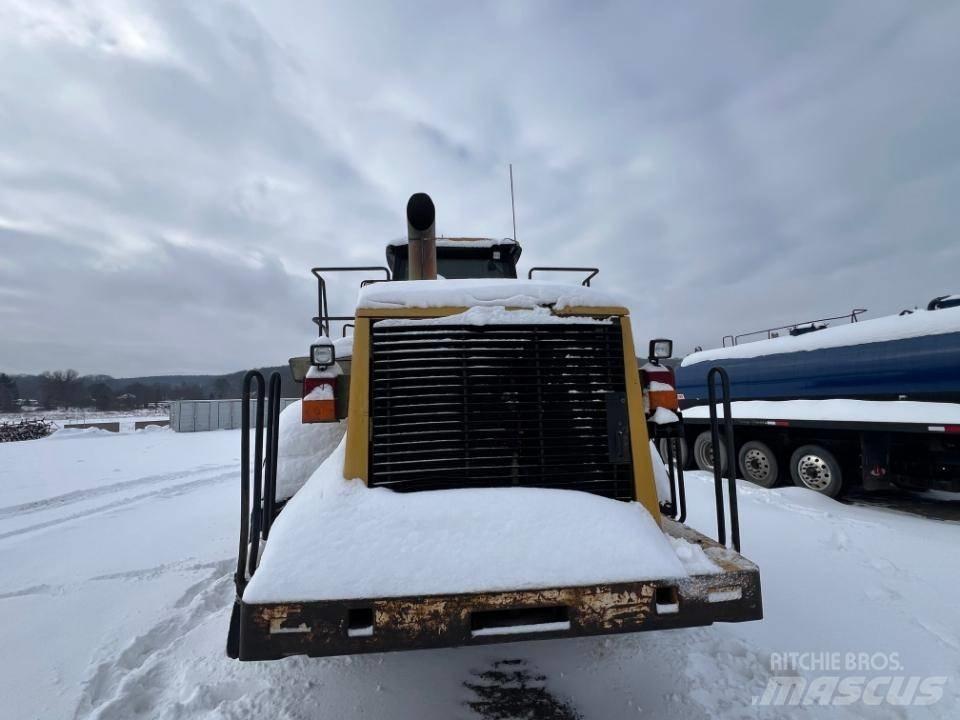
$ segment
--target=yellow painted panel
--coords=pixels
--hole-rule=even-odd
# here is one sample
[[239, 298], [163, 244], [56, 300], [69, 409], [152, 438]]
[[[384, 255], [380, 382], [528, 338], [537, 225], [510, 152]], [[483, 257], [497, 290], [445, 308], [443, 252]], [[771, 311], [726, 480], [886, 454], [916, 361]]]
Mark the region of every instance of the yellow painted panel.
[[661, 516], [652, 466], [645, 414], [643, 409], [642, 388], [639, 377], [639, 370], [634, 347], [630, 316], [620, 317], [622, 333], [631, 447], [637, 500], [642, 503], [659, 524]]
[[369, 406], [370, 320], [365, 318], [357, 317], [354, 326], [349, 406], [349, 412], [347, 420], [346, 447], [344, 470], [344, 477], [348, 479], [361, 478], [366, 484], [368, 480]]

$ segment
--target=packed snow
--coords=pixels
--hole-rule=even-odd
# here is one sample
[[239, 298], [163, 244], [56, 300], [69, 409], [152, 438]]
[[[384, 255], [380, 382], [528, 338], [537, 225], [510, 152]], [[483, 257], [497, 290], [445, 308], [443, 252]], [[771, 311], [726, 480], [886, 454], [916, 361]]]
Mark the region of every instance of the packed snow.
[[302, 402], [298, 401], [288, 406], [281, 412], [278, 427], [277, 501], [286, 500], [299, 490], [322, 463], [338, 446], [345, 432], [346, 422], [301, 423]]
[[733, 358], [747, 358], [801, 351], [806, 351], [926, 336], [960, 332], [960, 307], [928, 311], [920, 311], [905, 315], [890, 316], [832, 327], [796, 336], [786, 336], [746, 343], [730, 347], [711, 349], [693, 353], [685, 357], [681, 364], [685, 367], [701, 362]]
[[654, 423], [660, 425], [671, 424], [679, 422], [679, 418], [675, 412], [663, 407], [657, 407], [649, 419]]
[[[739, 419], [858, 422], [899, 423], [913, 423], [931, 425], [960, 425], [960, 404], [910, 401], [871, 401], [844, 399], [828, 399], [824, 400], [755, 401], [736, 401], [731, 403], [732, 417]], [[704, 405], [689, 408], [683, 411], [684, 417], [692, 419], [709, 418], [709, 406]], [[722, 405], [718, 405], [718, 417], [724, 417]]]
[[380, 320], [375, 323], [377, 328], [394, 327], [423, 327], [457, 325], [476, 326], [495, 325], [499, 326], [508, 325], [585, 324], [612, 324], [609, 318], [598, 319], [590, 317], [554, 315], [548, 307], [537, 307], [530, 309], [510, 310], [501, 306], [475, 306], [461, 313], [434, 318], [409, 319], [405, 318]]
[[334, 362], [331, 366], [323, 368], [311, 365], [304, 376], [309, 379], [332, 379], [338, 377], [342, 374], [342, 370], [338, 363]]
[[[277, 662], [239, 663], [225, 656], [237, 547], [239, 430], [181, 434], [165, 431], [90, 435], [0, 445], [0, 485], [7, 491], [0, 502], [0, 647], [0, 715], [4, 718], [283, 718], [293, 720], [312, 718], [510, 718], [546, 706], [543, 717], [599, 719], [634, 717], [692, 720], [702, 718], [956, 718], [960, 713], [960, 617], [955, 610], [960, 584], [955, 568], [960, 526], [879, 508], [848, 506], [794, 486], [771, 490], [738, 484], [743, 553], [760, 565], [765, 618], [760, 622], [638, 634], [324, 659], [292, 658]], [[893, 677], [945, 678], [941, 698], [929, 705], [904, 707], [861, 698], [844, 705], [796, 704], [780, 708], [758, 704], [775, 678], [812, 683], [825, 675], [863, 682]], [[687, 475], [688, 523], [707, 534], [715, 533], [712, 477], [691, 471]], [[824, 673], [810, 664], [840, 658], [841, 670]], [[800, 667], [783, 669], [788, 653], [799, 658]], [[880, 669], [888, 659], [896, 669]]]
[[584, 585], [687, 575], [664, 533], [640, 503], [625, 503], [575, 491], [507, 487], [397, 493], [385, 488], [368, 488], [361, 480], [343, 480], [344, 442], [288, 503], [272, 530], [259, 567], [244, 592], [244, 602], [255, 603], [442, 594]]
[[353, 343], [353, 335], [349, 335], [344, 337], [339, 338], [334, 341], [335, 357], [338, 359], [348, 359], [352, 357]]
[[655, 444], [651, 439], [649, 444], [656, 491], [657, 491], [658, 500], [662, 503], [669, 501], [671, 497], [670, 481], [667, 469], [663, 461], [658, 454]]
[[309, 392], [303, 399], [307, 401], [332, 401], [335, 397], [333, 387], [328, 384], [324, 384], [316, 387]]
[[460, 279], [439, 281], [428, 280], [376, 283], [360, 288], [357, 307], [369, 309], [497, 306], [513, 308], [531, 308], [550, 305], [559, 310], [569, 307], [625, 307], [626, 303], [620, 297], [584, 286], [558, 282], [505, 279]]

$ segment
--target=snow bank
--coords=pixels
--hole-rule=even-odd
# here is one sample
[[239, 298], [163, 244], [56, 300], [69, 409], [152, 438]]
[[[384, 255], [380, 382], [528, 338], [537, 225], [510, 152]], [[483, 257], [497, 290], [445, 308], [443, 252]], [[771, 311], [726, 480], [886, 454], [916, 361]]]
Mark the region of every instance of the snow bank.
[[346, 423], [309, 423], [305, 424], [301, 422], [301, 400], [289, 405], [281, 412], [278, 430], [279, 441], [277, 471], [277, 500], [286, 500], [295, 494], [337, 446], [345, 432]]
[[112, 432], [101, 428], [72, 428], [68, 427], [55, 429], [52, 433], [44, 438], [39, 438], [42, 440], [66, 440], [71, 439], [115, 436], [119, 433]]
[[[821, 400], [757, 401], [736, 401], [731, 404], [733, 417], [739, 419], [830, 421], [898, 423], [913, 423], [943, 425], [960, 424], [960, 404], [907, 401], [871, 401], [840, 399]], [[709, 405], [687, 408], [683, 413], [686, 418], [698, 419], [709, 418]], [[723, 407], [718, 405], [718, 415], [723, 418]]]
[[928, 311], [920, 311], [907, 315], [885, 317], [837, 326], [797, 336], [787, 336], [742, 344], [733, 347], [712, 349], [694, 353], [684, 358], [681, 365], [686, 367], [697, 363], [720, 359], [757, 357], [768, 355], [846, 346], [932, 335], [960, 332], [960, 307]]
[[658, 499], [661, 503], [669, 501], [671, 497], [671, 492], [669, 475], [664, 463], [653, 441], [649, 441], [650, 449], [650, 454]]
[[626, 303], [621, 298], [583, 286], [556, 282], [504, 279], [465, 279], [437, 281], [427, 280], [377, 283], [360, 288], [357, 307], [370, 309], [496, 306], [520, 308], [531, 308], [549, 304], [557, 309], [575, 306], [598, 307], [625, 307]]
[[245, 591], [243, 600], [250, 603], [321, 600], [537, 588], [686, 576], [686, 569], [657, 525], [641, 504], [620, 502], [577, 491], [522, 488], [487, 488], [398, 493], [382, 488], [367, 488], [360, 480], [345, 481], [342, 477], [344, 443], [338, 447], [282, 512], [273, 528], [259, 567]]
[[475, 326], [494, 325], [563, 324], [612, 324], [610, 318], [598, 319], [590, 317], [566, 316], [553, 315], [548, 307], [537, 307], [525, 310], [509, 310], [501, 306], [476, 306], [457, 314], [435, 318], [409, 319], [389, 319], [377, 321], [376, 327], [431, 326], [466, 325]]
[[334, 340], [335, 356], [338, 359], [347, 359], [352, 357], [353, 343], [353, 336], [350, 335]]

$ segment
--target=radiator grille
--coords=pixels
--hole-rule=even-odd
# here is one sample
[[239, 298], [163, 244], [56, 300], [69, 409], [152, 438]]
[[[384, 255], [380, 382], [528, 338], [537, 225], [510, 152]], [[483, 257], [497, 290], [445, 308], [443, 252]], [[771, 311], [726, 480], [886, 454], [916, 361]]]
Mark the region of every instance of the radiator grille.
[[577, 489], [617, 499], [634, 499], [632, 464], [611, 458], [608, 432], [607, 403], [610, 393], [625, 393], [624, 364], [620, 324], [615, 320], [609, 323], [474, 326], [400, 325], [373, 323], [371, 347], [371, 432], [369, 485], [407, 491], [468, 487], [517, 486]]

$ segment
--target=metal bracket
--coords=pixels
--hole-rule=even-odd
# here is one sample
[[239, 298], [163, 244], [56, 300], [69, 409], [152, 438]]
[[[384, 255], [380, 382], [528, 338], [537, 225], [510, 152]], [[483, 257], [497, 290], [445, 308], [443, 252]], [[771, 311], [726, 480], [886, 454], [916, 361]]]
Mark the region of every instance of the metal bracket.
[[590, 280], [599, 273], [599, 268], [583, 267], [532, 267], [528, 273], [528, 279], [532, 279], [535, 272], [584, 272], [589, 273], [585, 279], [580, 283], [584, 286], [590, 287]]

